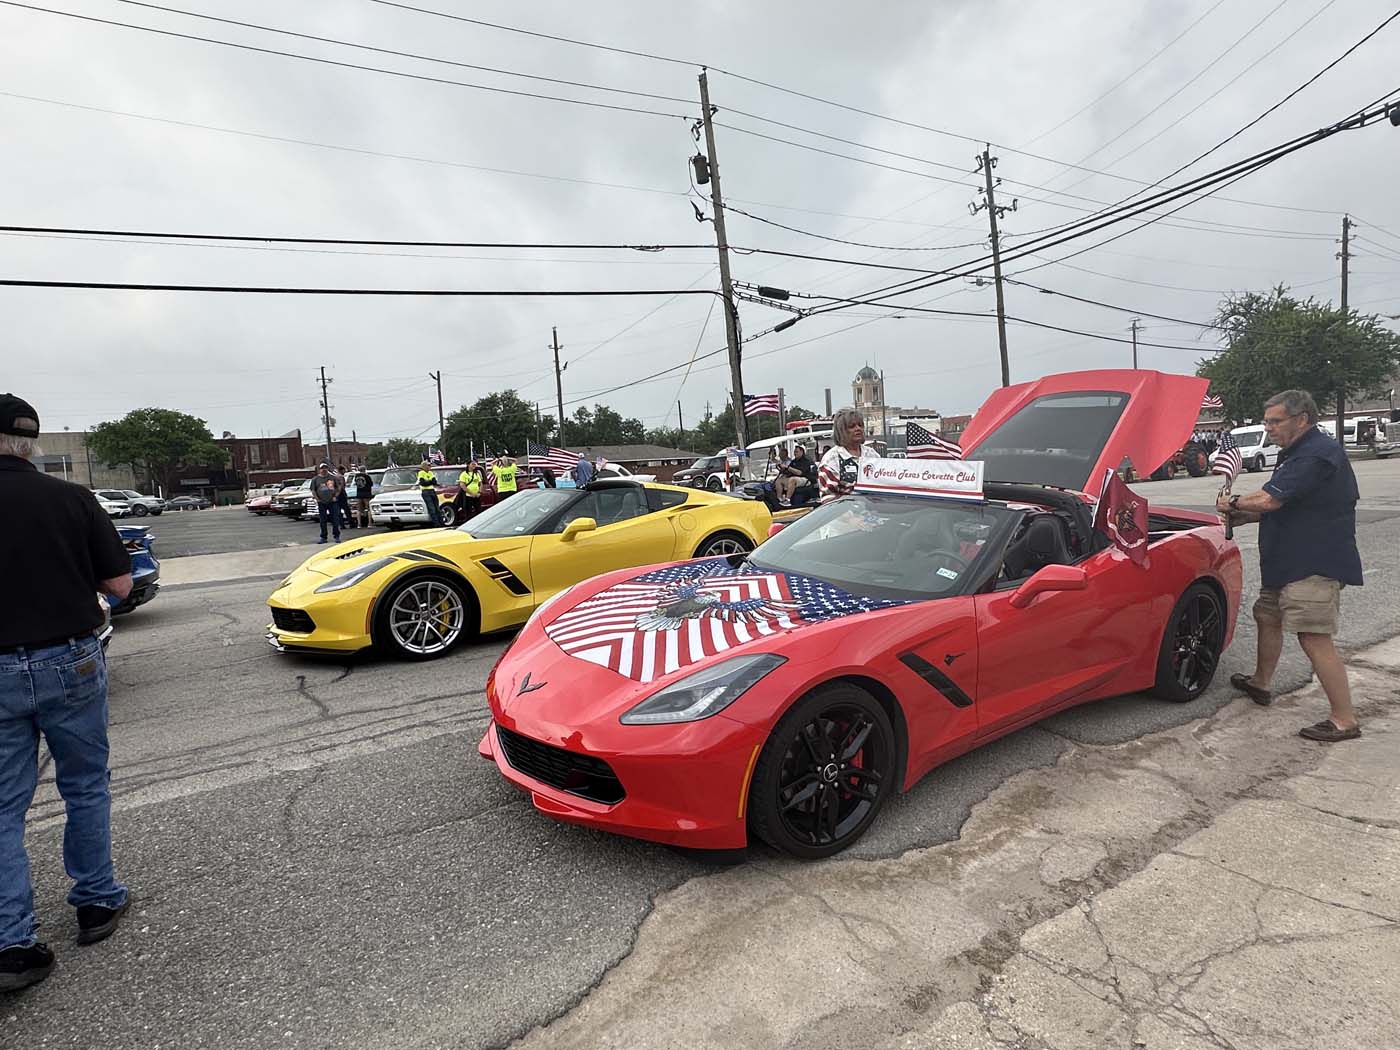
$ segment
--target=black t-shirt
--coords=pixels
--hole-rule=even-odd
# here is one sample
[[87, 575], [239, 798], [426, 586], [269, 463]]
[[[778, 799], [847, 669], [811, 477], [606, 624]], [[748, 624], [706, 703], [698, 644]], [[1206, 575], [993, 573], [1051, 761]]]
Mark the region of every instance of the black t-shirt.
[[103, 621], [97, 598], [98, 582], [130, 573], [130, 558], [110, 519], [89, 490], [41, 473], [25, 459], [0, 455], [0, 576], [7, 596], [0, 604], [0, 646], [28, 645], [92, 633]]
[[814, 461], [806, 455], [801, 455], [793, 458], [788, 464], [789, 470], [805, 478], [813, 484], [816, 484], [816, 466]]

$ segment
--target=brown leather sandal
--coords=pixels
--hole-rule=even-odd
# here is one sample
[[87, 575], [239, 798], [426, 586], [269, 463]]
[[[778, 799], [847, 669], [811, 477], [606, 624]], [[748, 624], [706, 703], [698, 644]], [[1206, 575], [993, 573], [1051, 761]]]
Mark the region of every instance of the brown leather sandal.
[[1231, 674], [1230, 681], [1231, 686], [1247, 695], [1257, 704], [1265, 706], [1272, 704], [1273, 695], [1270, 691], [1254, 685], [1249, 675], [1241, 673]]
[[1360, 726], [1356, 726], [1343, 730], [1339, 728], [1329, 719], [1304, 728], [1299, 731], [1299, 736], [1312, 740], [1322, 742], [1336, 742], [1358, 738], [1361, 734]]

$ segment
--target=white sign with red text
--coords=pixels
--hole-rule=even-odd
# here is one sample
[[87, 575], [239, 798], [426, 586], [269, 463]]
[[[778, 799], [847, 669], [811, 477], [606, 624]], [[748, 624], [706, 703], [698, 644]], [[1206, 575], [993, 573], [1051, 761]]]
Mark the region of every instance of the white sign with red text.
[[859, 462], [859, 475], [855, 487], [857, 491], [892, 493], [979, 501], [983, 499], [984, 463], [979, 461], [902, 459], [870, 459]]

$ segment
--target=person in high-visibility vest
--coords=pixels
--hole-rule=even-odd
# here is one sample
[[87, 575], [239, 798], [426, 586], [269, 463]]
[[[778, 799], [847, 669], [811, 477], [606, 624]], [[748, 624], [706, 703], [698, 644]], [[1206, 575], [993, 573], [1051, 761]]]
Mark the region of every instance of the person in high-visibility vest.
[[467, 520], [480, 512], [480, 498], [483, 476], [480, 467], [476, 461], [472, 460], [459, 479], [462, 496], [461, 520]]
[[503, 456], [490, 466], [496, 482], [498, 500], [502, 500], [514, 495], [517, 490], [517, 466], [514, 460], [508, 456]]
[[426, 460], [421, 463], [417, 476], [417, 484], [422, 495], [431, 525], [440, 527], [442, 523], [437, 488], [437, 480], [431, 469], [431, 463]]

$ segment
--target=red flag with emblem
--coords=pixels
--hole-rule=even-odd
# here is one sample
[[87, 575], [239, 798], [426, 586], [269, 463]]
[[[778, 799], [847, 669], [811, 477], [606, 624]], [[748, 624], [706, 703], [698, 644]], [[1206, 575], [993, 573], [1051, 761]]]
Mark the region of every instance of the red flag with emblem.
[[1132, 491], [1113, 470], [1107, 470], [1094, 516], [1094, 529], [1104, 534], [1137, 565], [1146, 567], [1148, 561], [1149, 518], [1147, 501]]

